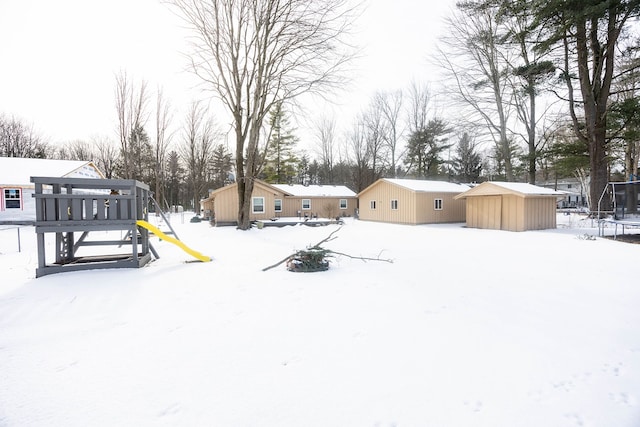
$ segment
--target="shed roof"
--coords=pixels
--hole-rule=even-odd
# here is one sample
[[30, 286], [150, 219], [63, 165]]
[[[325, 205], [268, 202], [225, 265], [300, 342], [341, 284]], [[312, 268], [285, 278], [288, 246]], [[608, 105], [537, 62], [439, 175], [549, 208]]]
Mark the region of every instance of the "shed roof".
[[566, 193], [547, 188], [541, 187], [526, 183], [504, 182], [484, 182], [455, 197], [457, 198], [462, 198], [475, 196], [494, 195], [503, 195], [508, 194], [517, 195], [525, 197], [542, 196], [555, 197], [562, 196]]
[[443, 181], [429, 180], [406, 179], [388, 178], [382, 178], [372, 184], [363, 190], [360, 194], [365, 192], [374, 186], [378, 185], [382, 182], [385, 182], [405, 188], [412, 191], [419, 192], [450, 193], [461, 193], [469, 189], [469, 186], [461, 184], [452, 183]]
[[83, 173], [83, 168], [87, 166], [93, 169], [102, 179], [104, 176], [91, 161], [86, 161], [66, 160], [10, 157], [0, 157], [0, 185], [30, 186], [30, 180], [31, 176], [55, 177], [96, 177]]
[[311, 185], [289, 184], [269, 184], [285, 193], [287, 193], [293, 196], [302, 197], [356, 197], [356, 193], [349, 189], [348, 187], [340, 185]]

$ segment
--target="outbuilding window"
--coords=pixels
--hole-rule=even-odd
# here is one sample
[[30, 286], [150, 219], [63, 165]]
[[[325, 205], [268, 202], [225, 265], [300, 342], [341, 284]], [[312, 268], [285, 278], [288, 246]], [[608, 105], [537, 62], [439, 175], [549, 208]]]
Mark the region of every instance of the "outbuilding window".
[[311, 208], [311, 200], [309, 199], [302, 199], [302, 209], [305, 210], [310, 210]]
[[264, 197], [253, 197], [252, 200], [252, 212], [255, 213], [265, 213]]
[[274, 211], [277, 212], [282, 212], [282, 199], [275, 199], [274, 202]]
[[397, 210], [398, 208], [398, 200], [396, 199], [392, 199], [391, 202], [391, 209], [393, 210]]
[[339, 202], [339, 208], [342, 209], [347, 209], [347, 199], [340, 199]]
[[442, 210], [443, 208], [443, 200], [441, 199], [434, 199], [434, 210]]
[[371, 210], [375, 210], [376, 208], [376, 202], [375, 200], [371, 200], [370, 203], [370, 208]]
[[5, 208], [10, 209], [21, 209], [21, 190], [17, 188], [13, 189], [4, 189]]

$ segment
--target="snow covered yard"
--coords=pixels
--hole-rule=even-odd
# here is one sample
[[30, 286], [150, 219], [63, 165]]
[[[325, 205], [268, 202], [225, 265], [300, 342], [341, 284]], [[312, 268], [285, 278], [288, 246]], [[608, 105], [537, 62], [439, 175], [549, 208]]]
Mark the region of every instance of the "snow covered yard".
[[640, 283], [635, 266], [640, 256], [640, 245], [580, 237], [598, 232], [576, 216], [558, 215], [559, 229], [518, 233], [463, 228], [462, 224], [405, 226], [348, 220], [325, 247], [352, 255], [393, 259], [393, 263], [336, 258], [325, 273], [291, 273], [281, 266], [265, 272], [260, 270], [324, 238], [338, 226], [266, 228], [243, 232], [231, 227], [211, 228], [207, 223], [171, 222], [183, 242], [214, 259], [211, 263], [197, 263], [173, 244], [151, 239], [161, 258], [141, 269], [99, 270], [34, 277], [37, 260], [34, 230], [22, 229], [22, 252], [17, 253], [15, 229], [0, 232], [0, 426], [470, 426], [477, 427], [548, 426], [635, 427], [640, 425]]

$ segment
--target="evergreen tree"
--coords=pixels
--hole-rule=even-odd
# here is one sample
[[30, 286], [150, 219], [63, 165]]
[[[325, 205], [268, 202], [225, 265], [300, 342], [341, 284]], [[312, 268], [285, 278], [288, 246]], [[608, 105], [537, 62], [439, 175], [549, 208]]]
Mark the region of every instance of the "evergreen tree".
[[476, 145], [466, 131], [461, 137], [456, 148], [456, 154], [453, 160], [453, 167], [456, 178], [461, 182], [465, 182], [469, 183], [473, 182], [477, 182], [480, 176], [482, 168], [482, 160], [480, 155], [476, 150]]
[[263, 173], [265, 181], [272, 183], [288, 183], [292, 181], [296, 174], [296, 167], [297, 159], [293, 152], [298, 139], [293, 133], [285, 110], [284, 110], [282, 102], [278, 102], [270, 113], [269, 125], [271, 129], [266, 158], [266, 164]]
[[608, 137], [607, 110], [611, 102], [612, 86], [621, 75], [616, 68], [627, 46], [635, 46], [634, 39], [627, 37], [640, 13], [640, 3], [636, 0], [536, 0], [530, 3], [535, 20], [544, 37], [535, 48], [541, 51], [555, 51], [559, 48], [563, 55], [560, 65], [562, 71], [561, 76], [567, 85], [568, 105], [575, 135], [588, 147], [590, 182], [589, 190], [591, 202], [597, 203], [609, 180]]
[[452, 145], [448, 143], [447, 136], [451, 131], [446, 122], [437, 118], [428, 121], [425, 127], [415, 130], [409, 137], [405, 163], [408, 167], [408, 173], [413, 175], [418, 178], [434, 177], [441, 174], [441, 167], [445, 162], [441, 155]]
[[185, 187], [181, 184], [184, 182], [184, 177], [185, 173], [183, 168], [181, 167], [178, 153], [175, 151], [171, 151], [168, 156], [167, 165], [168, 176], [167, 179], [167, 194], [165, 200], [167, 200], [169, 205], [178, 205], [185, 204], [184, 196], [180, 191]]
[[[136, 125], [132, 130], [128, 140], [127, 151], [122, 153], [122, 158], [127, 160], [125, 163], [129, 165], [129, 172], [128, 176], [124, 169], [118, 174], [126, 179], [134, 179], [147, 184], [153, 187], [152, 177], [153, 173], [153, 167], [154, 163], [153, 152], [149, 137], [144, 128], [140, 125]], [[123, 167], [122, 163], [120, 166]]]
[[226, 185], [230, 182], [229, 178], [231, 174], [233, 166], [231, 154], [224, 144], [218, 144], [213, 150], [211, 166], [212, 166], [212, 186], [214, 189], [222, 187]]

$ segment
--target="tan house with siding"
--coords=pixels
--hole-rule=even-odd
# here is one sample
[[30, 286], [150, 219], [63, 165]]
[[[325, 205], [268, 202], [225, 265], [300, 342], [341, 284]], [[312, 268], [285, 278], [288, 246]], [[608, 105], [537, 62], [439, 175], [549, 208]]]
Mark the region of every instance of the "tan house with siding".
[[455, 197], [459, 200], [466, 200], [466, 227], [512, 231], [519, 231], [549, 229], [556, 228], [556, 209], [557, 199], [563, 197], [564, 193], [525, 183], [499, 182], [485, 182]]
[[469, 186], [440, 181], [384, 178], [378, 180], [358, 194], [359, 206], [359, 218], [363, 220], [415, 225], [419, 224], [465, 222], [465, 200], [456, 200], [454, 197], [468, 190]]
[[[357, 195], [345, 186], [323, 185], [308, 185], [269, 184], [260, 180], [256, 180], [253, 189], [250, 212], [250, 221], [290, 217], [306, 217], [331, 218], [354, 215], [357, 204]], [[238, 205], [237, 184], [235, 183], [212, 191], [207, 198], [201, 201], [202, 208], [205, 214], [210, 213], [218, 225], [232, 225], [237, 223]]]

